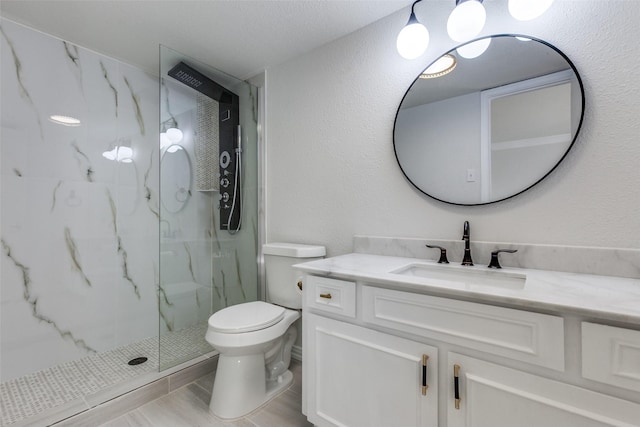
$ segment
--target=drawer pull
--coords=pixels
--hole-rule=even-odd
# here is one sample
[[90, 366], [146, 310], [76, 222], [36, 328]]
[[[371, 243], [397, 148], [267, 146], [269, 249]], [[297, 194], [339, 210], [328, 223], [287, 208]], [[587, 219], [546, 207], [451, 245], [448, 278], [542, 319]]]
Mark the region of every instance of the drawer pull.
[[460, 404], [459, 381], [459, 376], [460, 366], [456, 364], [453, 368], [454, 368], [454, 395], [455, 409], [460, 409]]
[[303, 284], [301, 280], [300, 279], [297, 283], [297, 288], [298, 286], [299, 290], [303, 290]]
[[428, 386], [427, 383], [427, 363], [429, 356], [425, 354], [423, 354], [422, 359], [422, 394], [424, 397], [427, 393]]
[[320, 298], [331, 299], [332, 297], [333, 296], [329, 293], [325, 293], [323, 294], [319, 294]]

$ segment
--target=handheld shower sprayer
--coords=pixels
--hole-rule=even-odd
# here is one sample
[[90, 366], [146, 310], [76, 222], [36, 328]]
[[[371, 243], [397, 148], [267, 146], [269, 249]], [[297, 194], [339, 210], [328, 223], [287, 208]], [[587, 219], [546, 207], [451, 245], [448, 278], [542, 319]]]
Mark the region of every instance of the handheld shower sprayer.
[[[227, 230], [231, 234], [236, 234], [240, 229], [242, 221], [242, 189], [241, 185], [242, 177], [242, 129], [239, 124], [237, 127], [237, 144], [235, 150], [235, 156], [236, 162], [234, 187], [231, 206], [229, 216], [229, 222]], [[230, 222], [235, 212], [236, 207], [238, 207], [240, 212], [240, 216], [238, 220], [236, 228], [232, 229]]]

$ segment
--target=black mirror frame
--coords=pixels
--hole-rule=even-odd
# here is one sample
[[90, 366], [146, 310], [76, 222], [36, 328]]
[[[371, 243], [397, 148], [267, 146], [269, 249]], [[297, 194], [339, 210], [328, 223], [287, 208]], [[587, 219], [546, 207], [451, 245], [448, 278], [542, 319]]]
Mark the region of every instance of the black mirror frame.
[[554, 166], [540, 178], [529, 186], [518, 192], [506, 197], [496, 200], [480, 203], [460, 203], [444, 200], [433, 196], [429, 194], [413, 182], [402, 167], [397, 153], [395, 140], [397, 119], [403, 102], [414, 83], [419, 79], [419, 74], [413, 81], [403, 96], [397, 109], [394, 122], [392, 138], [393, 142], [394, 154], [397, 162], [405, 178], [418, 190], [430, 198], [446, 204], [461, 206], [482, 206], [496, 203], [513, 198], [527, 191], [542, 181], [554, 171], [566, 157], [574, 145], [580, 132], [583, 123], [586, 105], [584, 87], [581, 77], [572, 61], [561, 51], [553, 45], [543, 40], [531, 36], [520, 34], [510, 34], [506, 33], [486, 36], [474, 39], [459, 45], [440, 55], [423, 69], [426, 69], [442, 56], [455, 50], [460, 47], [486, 38], [507, 37], [520, 37], [527, 38], [545, 45], [553, 50], [557, 53], [568, 63], [575, 75], [580, 89], [582, 107], [578, 124], [576, 128], [575, 134], [569, 146], [565, 152]]

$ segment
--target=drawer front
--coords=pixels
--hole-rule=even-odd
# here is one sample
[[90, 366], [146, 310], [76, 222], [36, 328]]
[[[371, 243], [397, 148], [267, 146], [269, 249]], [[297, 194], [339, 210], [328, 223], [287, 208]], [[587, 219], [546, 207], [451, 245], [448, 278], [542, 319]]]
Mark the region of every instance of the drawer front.
[[582, 327], [582, 374], [585, 378], [635, 391], [640, 391], [640, 331], [583, 322]]
[[363, 320], [368, 323], [378, 325], [424, 337], [451, 343], [493, 354], [546, 367], [564, 372], [564, 323], [561, 317], [429, 296], [367, 286], [363, 286]]
[[304, 291], [306, 306], [315, 310], [337, 314], [352, 318], [355, 318], [356, 313], [355, 304], [355, 282], [315, 276], [308, 276], [305, 285]]

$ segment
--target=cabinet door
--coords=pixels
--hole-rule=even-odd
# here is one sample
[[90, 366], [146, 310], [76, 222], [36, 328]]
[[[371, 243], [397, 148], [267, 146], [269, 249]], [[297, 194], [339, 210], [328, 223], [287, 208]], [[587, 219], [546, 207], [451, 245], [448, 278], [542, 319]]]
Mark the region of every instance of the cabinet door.
[[[437, 348], [364, 328], [311, 314], [305, 313], [304, 369], [308, 420], [319, 426], [385, 427], [437, 426]], [[427, 389], [422, 387], [423, 376], [426, 372]], [[427, 356], [425, 369], [423, 369], [423, 355]]]
[[582, 322], [582, 377], [635, 391], [640, 392], [640, 331], [591, 323]]
[[[511, 427], [515, 426], [540, 427], [560, 426], [565, 427], [637, 426], [640, 421], [640, 405], [635, 403], [605, 395], [567, 384], [449, 352], [448, 359], [452, 378], [449, 387], [447, 419], [449, 427]], [[459, 409], [456, 409], [454, 397], [455, 387], [453, 372], [456, 364], [459, 368]]]

